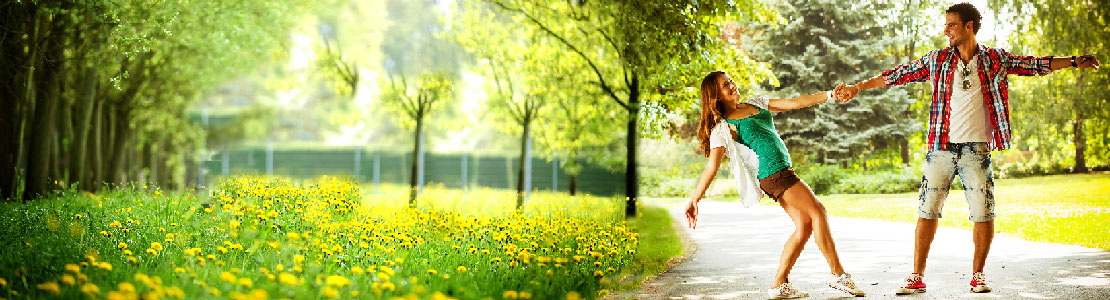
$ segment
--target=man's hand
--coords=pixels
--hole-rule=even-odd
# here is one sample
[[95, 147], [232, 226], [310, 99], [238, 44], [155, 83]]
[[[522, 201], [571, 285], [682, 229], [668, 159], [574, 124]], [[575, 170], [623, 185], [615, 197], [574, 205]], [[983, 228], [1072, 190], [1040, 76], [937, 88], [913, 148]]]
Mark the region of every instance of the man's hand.
[[837, 87], [838, 92], [836, 93], [836, 97], [840, 102], [845, 103], [852, 99], [859, 93], [860, 89], [858, 85], [846, 85], [842, 84]]
[[844, 89], [848, 86], [844, 84], [840, 84], [836, 86], [832, 92], [833, 96], [833, 100], [834, 99], [842, 103], [847, 103], [848, 99], [843, 98], [842, 95], [844, 93]]
[[1076, 63], [1079, 68], [1093, 68], [1097, 70], [1099, 67], [1099, 63], [1097, 59], [1094, 55], [1089, 54], [1085, 55], [1076, 57]]
[[694, 229], [696, 228], [697, 217], [698, 213], [697, 201], [694, 199], [690, 199], [690, 200], [685, 211], [685, 215], [687, 219], [689, 228]]

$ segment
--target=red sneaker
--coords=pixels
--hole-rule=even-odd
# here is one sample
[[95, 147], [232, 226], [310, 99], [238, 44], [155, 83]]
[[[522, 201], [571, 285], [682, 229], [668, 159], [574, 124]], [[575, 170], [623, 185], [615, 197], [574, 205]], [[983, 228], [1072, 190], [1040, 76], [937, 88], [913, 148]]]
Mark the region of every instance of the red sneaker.
[[971, 287], [971, 291], [975, 293], [986, 293], [991, 291], [991, 288], [989, 286], [984, 274], [981, 272], [975, 272], [972, 277], [970, 283]]
[[904, 295], [916, 293], [924, 293], [926, 290], [926, 285], [923, 281], [922, 275], [915, 273], [910, 273], [912, 274], [904, 279], [904, 285], [895, 291], [895, 295]]

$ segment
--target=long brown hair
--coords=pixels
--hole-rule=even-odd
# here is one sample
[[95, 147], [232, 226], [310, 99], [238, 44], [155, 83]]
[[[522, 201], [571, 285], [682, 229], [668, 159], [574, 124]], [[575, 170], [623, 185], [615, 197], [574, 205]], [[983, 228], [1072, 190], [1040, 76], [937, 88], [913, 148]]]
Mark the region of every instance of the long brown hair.
[[720, 89], [717, 85], [717, 78], [726, 73], [723, 71], [713, 71], [703, 78], [700, 89], [701, 108], [700, 120], [698, 124], [697, 135], [699, 142], [697, 150], [707, 157], [709, 156], [709, 138], [713, 128], [722, 120], [722, 103], [720, 101]]

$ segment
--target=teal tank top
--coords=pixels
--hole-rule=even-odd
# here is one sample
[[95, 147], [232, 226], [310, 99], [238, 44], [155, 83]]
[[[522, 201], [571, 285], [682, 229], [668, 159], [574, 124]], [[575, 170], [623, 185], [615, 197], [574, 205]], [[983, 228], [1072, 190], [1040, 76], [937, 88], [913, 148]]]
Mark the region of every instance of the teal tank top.
[[759, 165], [757, 179], [763, 179], [781, 170], [791, 166], [791, 161], [784, 143], [775, 130], [771, 114], [767, 109], [761, 109], [758, 113], [742, 119], [724, 119], [728, 123], [736, 127], [737, 135], [737, 142], [746, 146], [753, 150], [758, 156]]

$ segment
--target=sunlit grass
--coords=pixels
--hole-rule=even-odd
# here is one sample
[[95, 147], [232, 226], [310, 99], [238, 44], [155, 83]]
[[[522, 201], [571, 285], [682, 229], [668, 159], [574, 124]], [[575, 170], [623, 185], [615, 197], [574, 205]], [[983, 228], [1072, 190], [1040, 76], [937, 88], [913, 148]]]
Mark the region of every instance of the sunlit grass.
[[[189, 194], [165, 194], [155, 189], [136, 187], [99, 194], [72, 192], [28, 204], [0, 203], [0, 297], [106, 298], [111, 299], [157, 298], [300, 299], [306, 298], [527, 299], [556, 299], [597, 298], [620, 286], [623, 278], [661, 267], [644, 265], [669, 259], [678, 241], [658, 232], [660, 223], [669, 226], [671, 220], [660, 210], [644, 209], [656, 219], [640, 218], [631, 224], [624, 219], [623, 199], [583, 196], [572, 197], [557, 193], [534, 193], [520, 211], [515, 210], [516, 193], [484, 189], [456, 191], [434, 186], [425, 187], [416, 209], [407, 208], [407, 187], [385, 186], [376, 194], [347, 180], [326, 177], [304, 183], [284, 179], [243, 176], [226, 180], [199, 199]], [[648, 228], [653, 241], [672, 243], [641, 248], [639, 227]]]
[[[1110, 174], [1097, 174], [1041, 176], [1016, 179], [996, 179], [996, 229], [999, 233], [1012, 235], [1026, 240], [1070, 244], [1110, 250]], [[915, 223], [918, 200], [917, 193], [879, 195], [839, 195], [819, 196], [831, 215], [845, 217], [870, 218], [907, 223]], [[971, 230], [972, 224], [968, 219], [967, 204], [962, 190], [952, 190], [947, 199], [940, 222], [941, 226]]]

